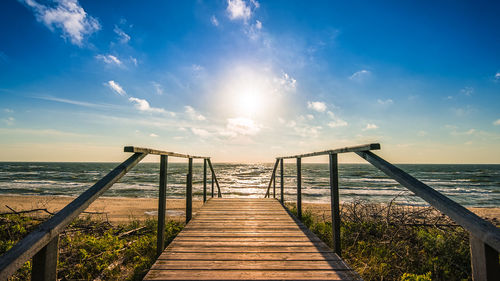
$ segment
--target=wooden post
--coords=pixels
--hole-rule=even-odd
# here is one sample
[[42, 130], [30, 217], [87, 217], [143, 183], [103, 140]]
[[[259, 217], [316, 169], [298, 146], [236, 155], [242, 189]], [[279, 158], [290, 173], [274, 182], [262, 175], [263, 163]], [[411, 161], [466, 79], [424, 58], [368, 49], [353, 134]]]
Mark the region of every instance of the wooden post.
[[31, 280], [34, 281], [57, 281], [57, 273], [58, 251], [58, 241], [59, 237], [56, 236], [45, 246], [37, 253], [33, 257], [32, 263], [33, 263], [32, 267]]
[[211, 196], [213, 199], [214, 195], [214, 173], [212, 170], [211, 175]]
[[273, 173], [273, 198], [276, 198], [276, 173]]
[[301, 158], [297, 158], [297, 182], [297, 216], [299, 220], [302, 220], [302, 209], [301, 190]]
[[168, 155], [160, 155], [160, 174], [159, 187], [158, 210], [158, 217], [157, 240], [157, 249], [156, 251], [157, 257], [161, 255], [165, 247], [164, 245], [165, 237], [165, 227], [166, 205], [166, 197], [167, 175]]
[[338, 158], [337, 154], [329, 154], [330, 181], [331, 205], [332, 228], [334, 252], [341, 256], [340, 226], [340, 219], [339, 196], [338, 171]]
[[193, 159], [189, 157], [188, 164], [187, 184], [186, 187], [186, 224], [191, 220], [192, 216], [192, 167]]
[[281, 179], [280, 186], [280, 190], [281, 196], [280, 201], [283, 206], [284, 204], [284, 168], [283, 159], [280, 159], [280, 181]]
[[208, 160], [204, 159], [204, 164], [203, 168], [204, 172], [203, 177], [203, 202], [205, 203], [207, 199], [207, 161]]
[[499, 254], [496, 250], [492, 248], [481, 240], [471, 234], [470, 235], [470, 249], [471, 255], [472, 277], [473, 281], [487, 281], [500, 280], [500, 275]]

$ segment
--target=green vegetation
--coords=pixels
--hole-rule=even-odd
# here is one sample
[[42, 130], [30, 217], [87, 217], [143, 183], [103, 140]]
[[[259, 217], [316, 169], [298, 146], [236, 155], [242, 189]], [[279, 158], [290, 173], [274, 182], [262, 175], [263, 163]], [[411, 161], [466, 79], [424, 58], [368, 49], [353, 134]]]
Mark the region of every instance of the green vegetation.
[[[364, 280], [395, 280], [408, 281], [441, 280], [470, 280], [471, 273], [468, 234], [464, 229], [455, 225], [446, 217], [430, 208], [405, 207], [394, 205], [385, 205], [369, 204], [364, 202], [344, 203], [341, 212], [341, 242], [343, 258], [359, 273]], [[304, 224], [329, 246], [333, 246], [332, 230], [330, 217], [322, 216], [307, 210], [302, 215]], [[297, 209], [291, 204], [289, 209], [295, 214]]]
[[[60, 235], [59, 248], [58, 278], [64, 280], [92, 280], [97, 278], [103, 280], [141, 280], [155, 261], [157, 220], [149, 220], [142, 222], [134, 221], [126, 225], [113, 226], [107, 222], [86, 218], [76, 220]], [[4, 253], [22, 238], [36, 227], [41, 222], [35, 217], [16, 215], [1, 215], [0, 220], [0, 254]], [[183, 228], [183, 224], [175, 221], [168, 221], [166, 225], [166, 244], [170, 243], [173, 239]], [[10, 280], [30, 280], [31, 262], [26, 262]]]

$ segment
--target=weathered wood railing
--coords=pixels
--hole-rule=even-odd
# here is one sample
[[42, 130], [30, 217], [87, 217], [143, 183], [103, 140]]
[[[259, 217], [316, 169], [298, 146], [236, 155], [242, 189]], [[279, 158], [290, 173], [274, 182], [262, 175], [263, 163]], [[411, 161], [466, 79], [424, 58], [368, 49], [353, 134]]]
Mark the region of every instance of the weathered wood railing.
[[93, 202], [144, 158], [148, 154], [160, 155], [160, 170], [158, 216], [157, 251], [158, 257], [165, 247], [164, 243], [165, 239], [166, 190], [167, 184], [167, 172], [168, 156], [184, 158], [188, 158], [188, 171], [186, 185], [186, 223], [192, 218], [192, 180], [193, 172], [192, 167], [193, 159], [203, 159], [204, 163], [203, 190], [203, 202], [207, 200], [207, 163], [210, 168], [212, 184], [211, 196], [214, 197], [214, 181], [217, 187], [218, 197], [222, 197], [219, 185], [211, 162], [209, 157], [189, 155], [138, 147], [126, 146], [123, 151], [135, 153], [123, 162], [57, 213], [15, 245], [0, 258], [0, 280], [6, 280], [10, 276], [27, 261], [32, 257], [32, 280], [57, 280], [58, 242], [60, 233]]
[[273, 187], [273, 197], [276, 198], [276, 170], [280, 163], [280, 201], [284, 206], [284, 159], [297, 159], [297, 216], [300, 220], [302, 216], [301, 175], [301, 159], [307, 157], [329, 155], [330, 190], [333, 243], [333, 251], [341, 257], [340, 228], [339, 189], [338, 176], [338, 154], [352, 151], [411, 191], [460, 225], [469, 232], [471, 255], [472, 276], [475, 281], [483, 280], [487, 281], [500, 280], [499, 254], [500, 250], [500, 230], [492, 224], [484, 220], [469, 210], [400, 169], [370, 151], [381, 149], [378, 143], [363, 145], [290, 156], [277, 157], [265, 197], [270, 197], [271, 183]]

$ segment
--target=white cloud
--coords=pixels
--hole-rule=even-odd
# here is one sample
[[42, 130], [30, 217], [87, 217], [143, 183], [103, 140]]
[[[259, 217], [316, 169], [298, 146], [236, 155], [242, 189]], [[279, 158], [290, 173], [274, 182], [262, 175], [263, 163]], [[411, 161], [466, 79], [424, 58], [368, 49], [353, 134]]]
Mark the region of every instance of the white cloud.
[[257, 20], [256, 21], [255, 27], [260, 30], [261, 28], [262, 30], [262, 25], [261, 21]]
[[368, 123], [364, 129], [363, 130], [363, 131], [367, 130], [371, 130], [378, 129], [378, 126], [377, 125], [372, 123]]
[[121, 29], [117, 26], [115, 26], [113, 30], [118, 36], [119, 37], [119, 41], [124, 44], [128, 43], [130, 41], [131, 37]]
[[125, 97], [126, 93], [120, 85], [116, 82], [112, 80], [111, 80], [104, 84], [107, 86], [117, 93], [118, 94]]
[[108, 64], [114, 64], [119, 66], [122, 65], [122, 62], [116, 57], [112, 55], [102, 55], [100, 54], [95, 56], [96, 59], [101, 60], [105, 63]]
[[328, 126], [332, 128], [339, 127], [344, 127], [348, 125], [348, 123], [335, 115], [333, 112], [329, 111], [327, 112], [328, 116], [333, 120], [327, 124], [329, 125]]
[[394, 103], [392, 99], [388, 99], [384, 100], [379, 99], [377, 100], [378, 104], [386, 106], [392, 105]]
[[281, 77], [276, 77], [273, 79], [274, 81], [277, 85], [278, 91], [280, 91], [282, 90], [286, 92], [288, 91], [292, 91], [296, 89], [297, 81], [287, 73], [283, 72]]
[[163, 109], [164, 108], [159, 108], [151, 107], [148, 101], [147, 100], [133, 97], [129, 97], [129, 101], [135, 104], [136, 109], [140, 111], [158, 113], [162, 113], [170, 116], [172, 117], [176, 116], [174, 112], [169, 112]]
[[476, 131], [476, 130], [472, 128], [473, 129], [470, 129], [464, 133], [467, 135], [471, 135], [475, 133]]
[[474, 88], [470, 87], [466, 87], [462, 89], [461, 88], [460, 92], [465, 95], [467, 96], [471, 96], [474, 92]]
[[201, 121], [206, 120], [205, 116], [204, 116], [196, 111], [193, 107], [189, 106], [185, 106], [185, 112], [191, 119]]
[[[251, 18], [252, 12], [251, 7], [243, 0], [228, 0], [227, 2], [228, 4], [227, 9], [228, 15], [231, 20], [242, 19], [246, 21]], [[258, 4], [259, 3], [255, 1], [254, 5], [257, 9]], [[255, 4], [256, 2], [257, 4], [256, 6]]]
[[96, 19], [88, 15], [80, 5], [77, 0], [56, 0], [53, 7], [46, 5], [40, 4], [34, 0], [20, 0], [33, 10], [38, 21], [44, 23], [52, 32], [55, 29], [61, 29], [63, 38], [69, 38], [72, 44], [82, 46], [85, 38], [100, 29], [100, 24]]
[[308, 101], [307, 106], [308, 104], [308, 109], [314, 110], [318, 112], [325, 112], [327, 108], [326, 104], [324, 102], [320, 102], [318, 101], [314, 102]]
[[156, 94], [161, 95], [164, 93], [163, 88], [159, 83], [152, 81], [154, 82], [151, 82], [155, 90]]
[[418, 131], [417, 134], [417, 135], [422, 137], [427, 135], [428, 133], [426, 131], [420, 130], [422, 131]]
[[192, 133], [201, 137], [209, 137], [211, 135], [207, 130], [198, 128], [191, 128]]
[[14, 111], [13, 110], [8, 108], [4, 108], [3, 111], [6, 113], [13, 113]]
[[492, 123], [494, 124], [492, 125], [499, 126], [500, 126], [500, 119], [498, 119]]
[[152, 133], [148, 136], [153, 137], [158, 137], [158, 135], [154, 133]]
[[352, 74], [349, 78], [351, 80], [359, 81], [363, 80], [363, 79], [371, 74], [371, 72], [367, 70], [361, 70]]
[[216, 17], [214, 16], [216, 15], [212, 15], [210, 19], [211, 23], [215, 26], [219, 26], [219, 23]]
[[307, 119], [312, 120], [314, 119], [314, 116], [310, 114], [308, 114], [306, 115]]
[[500, 72], [497, 72], [495, 75], [495, 80], [500, 80]]
[[226, 128], [230, 133], [242, 135], [255, 135], [260, 131], [261, 127], [260, 125], [256, 124], [253, 120], [248, 118], [239, 117], [237, 118], [231, 118], [227, 119], [227, 123]]

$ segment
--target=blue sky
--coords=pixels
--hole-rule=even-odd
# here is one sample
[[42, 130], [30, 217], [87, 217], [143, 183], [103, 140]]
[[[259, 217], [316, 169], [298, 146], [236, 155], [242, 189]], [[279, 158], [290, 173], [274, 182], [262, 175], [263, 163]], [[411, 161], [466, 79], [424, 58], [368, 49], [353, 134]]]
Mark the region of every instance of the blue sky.
[[[194, 154], [211, 155], [215, 161], [270, 162], [276, 156], [375, 142], [382, 143], [381, 155], [394, 162], [415, 163], [500, 163], [500, 16], [500, 5], [491, 1], [444, 1], [440, 2], [408, 1], [253, 1], [233, 0], [209, 1], [85, 1], [66, 0], [48, 1], [34, 0], [14, 1], [0, 1], [0, 161], [118, 161], [124, 158], [122, 146], [134, 145]], [[345, 156], [340, 160], [357, 161], [355, 157]]]

